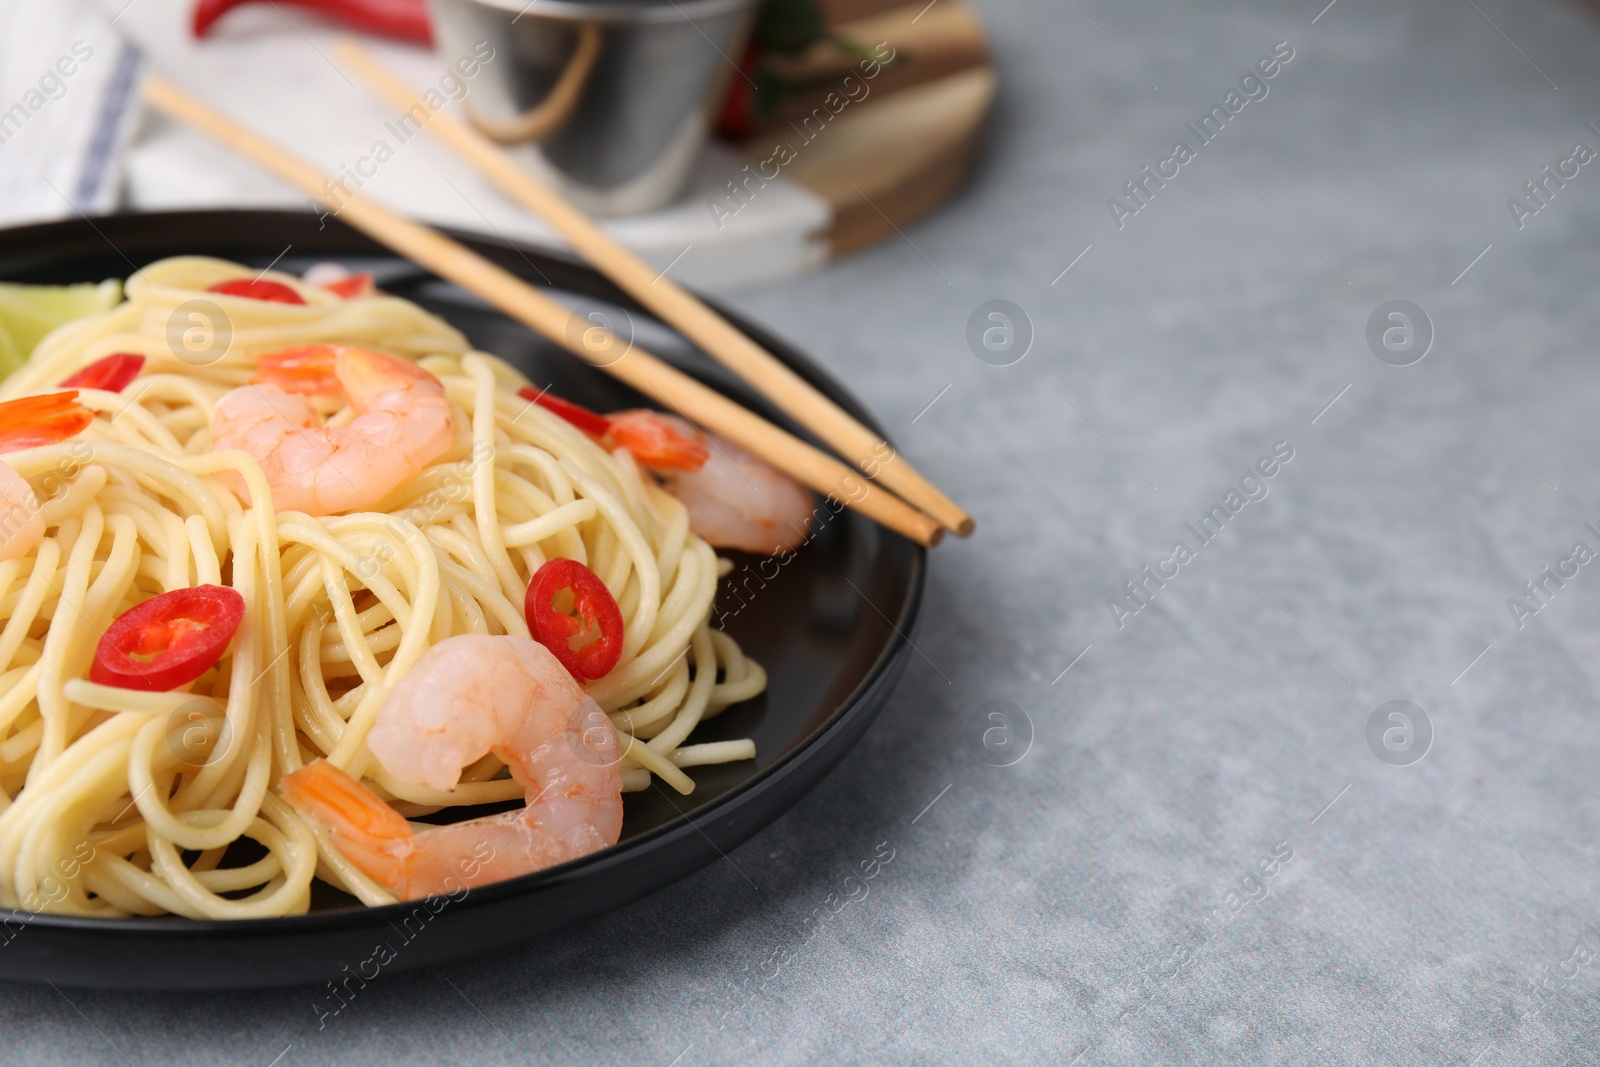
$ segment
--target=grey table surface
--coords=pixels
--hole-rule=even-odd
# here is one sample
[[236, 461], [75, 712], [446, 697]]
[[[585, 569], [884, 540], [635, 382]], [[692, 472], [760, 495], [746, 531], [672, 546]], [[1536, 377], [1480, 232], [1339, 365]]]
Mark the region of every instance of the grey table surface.
[[[424, 1064], [1045, 1061], [1066, 1064], [1592, 1064], [1600, 1061], [1599, 854], [1600, 671], [1600, 533], [1600, 424], [1583, 399], [1600, 385], [1595, 353], [1600, 167], [1572, 163], [1575, 142], [1600, 149], [1600, 12], [1558, 0], [1227, 0], [982, 1], [1004, 79], [993, 137], [975, 181], [952, 206], [893, 240], [798, 283], [736, 300], [851, 381], [913, 457], [981, 517], [978, 536], [939, 548], [909, 674], [864, 742], [814, 794], [723, 862], [568, 935], [455, 967], [383, 977], [320, 1027], [312, 989], [160, 996], [0, 985], [1, 1060], [34, 1063]], [[1025, 359], [1003, 368], [976, 358], [966, 339], [969, 316], [993, 298], [1021, 306], [1034, 335]], [[1188, 130], [1281, 41], [1294, 57], [1205, 145]], [[1197, 152], [1119, 228], [1107, 201], [1182, 139]], [[801, 920], [836, 905], [851, 870], [891, 848], [894, 859], [809, 942]], [[1136, 614], [1107, 606], [1146, 565], [1173, 573]], [[1388, 300], [1411, 300], [1427, 319], [1381, 320], [1396, 351], [1369, 344], [1368, 321]], [[1185, 527], [1218, 504], [1240, 509], [1209, 544]], [[1545, 167], [1579, 171], [1536, 202], [1522, 188]], [[1269, 480], [1244, 478], [1273, 449], [1293, 454]], [[989, 713], [1014, 704], [1009, 738]]]

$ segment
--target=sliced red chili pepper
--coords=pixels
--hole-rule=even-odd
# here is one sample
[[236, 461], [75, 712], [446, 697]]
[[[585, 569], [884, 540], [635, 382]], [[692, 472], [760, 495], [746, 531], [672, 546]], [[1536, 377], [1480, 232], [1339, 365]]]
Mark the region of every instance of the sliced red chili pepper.
[[739, 77], [728, 79], [729, 87], [720, 111], [716, 126], [717, 133], [731, 140], [741, 140], [754, 134], [757, 129], [758, 106], [755, 86], [761, 65], [762, 50], [758, 44], [752, 42], [747, 45], [738, 68]]
[[70, 390], [65, 392], [24, 397], [0, 403], [0, 454], [61, 442], [81, 432], [95, 419], [95, 412], [77, 401], [78, 391]]
[[96, 389], [110, 392], [119, 393], [138, 376], [145, 362], [144, 355], [126, 353], [116, 353], [90, 364], [61, 383], [62, 388]]
[[241, 595], [231, 588], [206, 585], [169, 591], [138, 604], [114, 621], [99, 643], [89, 677], [94, 683], [141, 691], [170, 691], [198, 678], [219, 661], [243, 619], [246, 606]]
[[651, 410], [635, 409], [616, 413], [610, 416], [610, 428], [601, 442], [607, 448], [624, 447], [641, 464], [657, 470], [699, 471], [710, 457], [708, 451], [698, 443], [680, 432], [667, 417]]
[[615, 668], [621, 656], [624, 637], [624, 624], [620, 609], [604, 583], [588, 567], [572, 559], [552, 559], [539, 568], [531, 580], [525, 599], [525, 613], [533, 638], [548, 648], [571, 674], [582, 683], [601, 678]]
[[234, 279], [209, 286], [207, 291], [261, 301], [295, 305], [302, 305], [306, 302], [294, 289], [282, 283], [264, 279]]
[[[431, 44], [431, 28], [425, 0], [284, 0], [334, 18], [360, 29], [424, 44]], [[204, 37], [213, 24], [227, 12], [250, 0], [199, 0], [193, 11], [192, 25], [195, 38]]]
[[375, 290], [374, 276], [370, 273], [364, 272], [349, 275], [336, 281], [325, 283], [321, 288], [346, 300], [356, 299], [370, 296]]
[[611, 420], [606, 417], [546, 391], [537, 390], [529, 385], [518, 390], [518, 395], [556, 414], [592, 437], [603, 437], [611, 427]]

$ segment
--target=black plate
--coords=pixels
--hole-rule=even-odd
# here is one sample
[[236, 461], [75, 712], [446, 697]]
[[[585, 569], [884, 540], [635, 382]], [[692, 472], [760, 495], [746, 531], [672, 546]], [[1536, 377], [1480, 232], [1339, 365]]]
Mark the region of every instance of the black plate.
[[[824, 777], [863, 734], [905, 667], [925, 576], [926, 551], [846, 510], [830, 519], [786, 567], [749, 556], [723, 584], [720, 622], [770, 673], [769, 691], [698, 729], [693, 741], [753, 736], [758, 760], [693, 771], [699, 787], [689, 798], [659, 789], [627, 796], [620, 844], [577, 862], [472, 891], [459, 901], [365, 909], [339, 894], [324, 894], [308, 916], [230, 922], [177, 919], [100, 920], [20, 913], [0, 922], [0, 977], [104, 988], [217, 989], [319, 982], [361, 969], [386, 943], [395, 957], [384, 970], [409, 969], [494, 951], [508, 940], [564, 928], [648, 894], [719, 858], [781, 815]], [[61, 284], [124, 276], [155, 260], [177, 254], [208, 254], [263, 267], [272, 262], [294, 273], [319, 260], [333, 259], [376, 272], [381, 286], [434, 311], [465, 332], [476, 346], [506, 358], [559, 393], [602, 412], [646, 402], [469, 295], [334, 222], [322, 228], [309, 213], [196, 212], [106, 217], [0, 231], [0, 280]], [[457, 236], [476, 251], [572, 304], [588, 300], [631, 323], [637, 343], [793, 431], [795, 426], [593, 271], [560, 256]], [[813, 385], [871, 427], [871, 417], [830, 377], [781, 340], [730, 314], [732, 320]], [[744, 588], [737, 600], [728, 591], [729, 580]]]

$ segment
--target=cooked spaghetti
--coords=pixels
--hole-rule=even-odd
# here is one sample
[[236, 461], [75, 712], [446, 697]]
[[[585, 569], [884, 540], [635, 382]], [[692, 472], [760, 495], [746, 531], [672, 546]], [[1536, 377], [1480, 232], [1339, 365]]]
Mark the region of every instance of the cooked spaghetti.
[[[76, 437], [0, 456], [33, 487], [45, 533], [31, 551], [0, 563], [0, 906], [107, 917], [169, 913], [196, 918], [270, 917], [306, 912], [316, 877], [373, 905], [394, 899], [276, 791], [282, 777], [320, 758], [360, 780], [404, 817], [523, 799], [524, 789], [492, 753], [471, 764], [448, 792], [389, 775], [365, 744], [390, 689], [439, 641], [465, 634], [530, 635], [522, 603], [531, 578], [549, 559], [579, 560], [605, 583], [625, 621], [619, 662], [585, 689], [615, 724], [623, 790], [644, 790], [653, 777], [685, 794], [693, 785], [684, 768], [754, 758], [752, 741], [686, 744], [698, 723], [764, 691], [766, 674], [708, 621], [723, 563], [691, 526], [687, 510], [621, 448], [609, 452], [572, 423], [516, 394], [528, 382], [504, 361], [470, 349], [461, 333], [407, 301], [377, 292], [351, 300], [278, 272], [264, 275], [304, 302], [278, 303], [206, 290], [256, 273], [221, 260], [187, 257], [156, 262], [127, 280], [125, 304], [57, 329], [0, 389], [0, 401], [45, 393], [112, 354], [144, 356], [143, 372], [120, 393], [84, 387], [78, 399], [98, 416]], [[437, 378], [455, 418], [445, 451], [367, 508], [320, 516], [275, 508], [264, 466], [245, 451], [213, 449], [213, 422], [220, 399], [255, 378], [260, 355], [306, 345], [356, 345], [405, 358]], [[222, 659], [180, 690], [147, 692], [90, 681], [91, 663], [112, 620], [161, 593], [200, 586], [226, 586], [243, 599], [243, 621]], [[331, 428], [350, 423], [354, 409], [317, 397], [317, 411]]]

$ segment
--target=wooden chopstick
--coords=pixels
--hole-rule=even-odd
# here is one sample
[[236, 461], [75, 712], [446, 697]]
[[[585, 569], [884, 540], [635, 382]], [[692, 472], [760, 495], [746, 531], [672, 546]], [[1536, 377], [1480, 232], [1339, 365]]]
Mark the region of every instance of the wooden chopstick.
[[[974, 518], [919, 473], [889, 445], [716, 312], [615, 239], [560, 194], [531, 177], [488, 137], [442, 113], [433, 114], [423, 124], [508, 196], [548, 223], [572, 248], [626, 292], [678, 330], [863, 471], [876, 470], [876, 480], [963, 538], [974, 530]], [[423, 103], [416, 92], [352, 39], [343, 38], [336, 49], [343, 64], [404, 113]]]
[[[363, 196], [334, 203], [326, 190], [335, 188], [327, 174], [219, 113], [160, 75], [149, 75], [144, 86], [145, 99], [153, 108], [210, 136], [337, 211], [341, 219], [379, 242], [473, 293], [568, 350], [696, 423], [730, 440], [814, 490], [831, 495], [892, 530], [924, 545], [936, 545], [944, 532], [941, 526], [891, 493], [874, 487], [844, 464], [796, 438], [635, 345], [622, 358], [607, 364], [568, 335], [569, 311], [527, 283], [447, 237]], [[600, 352], [615, 351], [607, 344]]]

